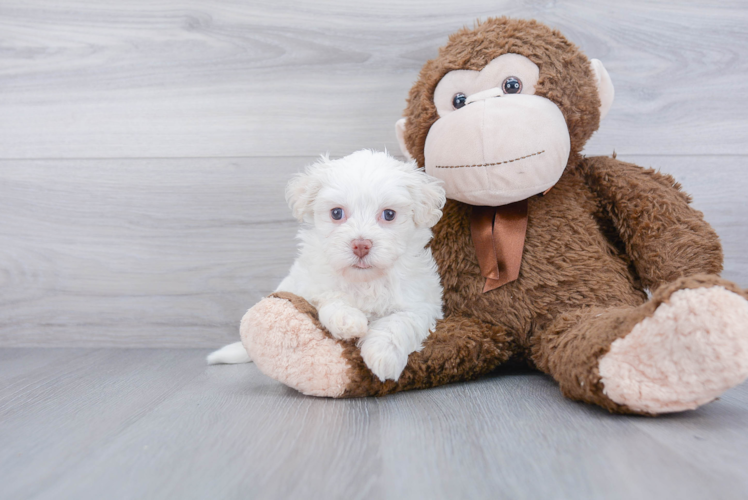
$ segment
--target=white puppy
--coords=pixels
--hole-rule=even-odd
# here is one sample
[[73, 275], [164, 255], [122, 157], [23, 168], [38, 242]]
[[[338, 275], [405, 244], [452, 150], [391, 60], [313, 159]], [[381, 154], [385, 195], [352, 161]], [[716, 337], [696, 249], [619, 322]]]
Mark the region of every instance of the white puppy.
[[[417, 170], [415, 162], [403, 163], [383, 153], [363, 150], [338, 160], [323, 157], [289, 182], [286, 197], [294, 216], [304, 224], [299, 232], [300, 252], [289, 273], [276, 290], [290, 292], [303, 297], [318, 309], [320, 321], [334, 337], [341, 339], [357, 338], [364, 362], [380, 380], [390, 379], [397, 380], [406, 365], [409, 353], [420, 350], [423, 341], [442, 317], [440, 280], [430, 250], [425, 248], [432, 235], [430, 228], [440, 219], [446, 193], [437, 180]], [[208, 363], [236, 363], [250, 361], [240, 342], [211, 353]]]

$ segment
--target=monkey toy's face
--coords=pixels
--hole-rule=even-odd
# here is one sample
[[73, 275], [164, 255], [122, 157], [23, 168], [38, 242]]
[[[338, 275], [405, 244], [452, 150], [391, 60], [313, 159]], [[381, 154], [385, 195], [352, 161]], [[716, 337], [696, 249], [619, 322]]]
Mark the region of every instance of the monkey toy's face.
[[434, 101], [439, 117], [431, 127], [425, 142], [425, 167], [428, 174], [444, 180], [451, 198], [474, 205], [503, 205], [527, 198], [550, 188], [557, 182], [565, 167], [570, 153], [570, 138], [563, 114], [552, 101], [534, 94], [539, 75], [539, 67], [526, 57], [516, 54], [505, 54], [491, 61], [482, 71], [457, 70], [446, 73], [434, 90]]
[[[490, 21], [483, 29], [488, 33], [480, 42], [481, 48], [470, 51], [470, 58], [461, 64], [457, 62], [466, 48], [461, 39], [451, 38], [450, 43], [437, 59], [428, 63], [410, 96], [407, 116], [418, 119], [414, 129], [406, 132], [413, 122], [399, 121], [396, 128], [404, 154], [413, 153], [428, 174], [443, 180], [448, 198], [478, 206], [501, 206], [525, 199], [549, 189], [558, 181], [567, 165], [571, 151], [578, 152], [583, 145], [580, 131], [570, 133], [570, 129], [592, 128], [584, 139], [592, 133], [612, 102], [613, 87], [601, 61], [588, 60], [569, 44], [569, 53], [574, 52], [574, 65], [568, 65], [563, 57], [570, 57], [555, 45], [549, 51], [558, 51], [558, 58], [548, 61], [557, 54], [538, 57], [532, 39], [523, 43], [527, 55], [541, 61], [542, 67], [525, 55], [493, 48], [485, 41], [489, 39], [488, 29], [493, 29]], [[501, 39], [502, 26], [516, 21], [495, 20], [495, 46], [518, 41]], [[477, 61], [483, 50], [500, 52], [481, 65]], [[581, 110], [579, 102], [597, 103], [592, 115], [589, 106]], [[430, 79], [435, 73], [438, 79]]]

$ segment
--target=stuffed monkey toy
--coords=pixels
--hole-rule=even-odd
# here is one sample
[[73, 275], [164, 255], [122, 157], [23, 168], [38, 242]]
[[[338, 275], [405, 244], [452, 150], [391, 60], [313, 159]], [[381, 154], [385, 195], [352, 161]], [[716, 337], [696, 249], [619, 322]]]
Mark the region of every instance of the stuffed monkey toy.
[[442, 279], [444, 316], [419, 351], [412, 354], [399, 380], [380, 381], [366, 367], [354, 342], [334, 339], [319, 323], [315, 309], [300, 297], [280, 292], [264, 299], [248, 311], [240, 325], [243, 344], [261, 372], [306, 394], [338, 398], [380, 395], [474, 379], [512, 360], [521, 360], [553, 377], [566, 397], [599, 405], [615, 413], [657, 414], [692, 409], [709, 402], [748, 377], [748, 302], [743, 289], [719, 277], [723, 257], [717, 235], [672, 177], [608, 157], [583, 157], [582, 149], [612, 104], [614, 89], [601, 61], [590, 60], [558, 32], [534, 21], [494, 18], [454, 33], [435, 59], [426, 62], [409, 94], [405, 116], [395, 127], [404, 154], [432, 175], [443, 180], [448, 200], [430, 246]]

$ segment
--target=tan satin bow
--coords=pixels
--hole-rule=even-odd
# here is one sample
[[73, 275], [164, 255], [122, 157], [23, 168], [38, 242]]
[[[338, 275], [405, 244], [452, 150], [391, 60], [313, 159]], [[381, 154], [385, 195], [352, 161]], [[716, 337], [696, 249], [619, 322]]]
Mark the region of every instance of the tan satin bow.
[[482, 293], [490, 291], [518, 278], [522, 257], [527, 226], [528, 210], [528, 200], [524, 200], [497, 207], [474, 206], [471, 215], [471, 233], [482, 276], [487, 279]]

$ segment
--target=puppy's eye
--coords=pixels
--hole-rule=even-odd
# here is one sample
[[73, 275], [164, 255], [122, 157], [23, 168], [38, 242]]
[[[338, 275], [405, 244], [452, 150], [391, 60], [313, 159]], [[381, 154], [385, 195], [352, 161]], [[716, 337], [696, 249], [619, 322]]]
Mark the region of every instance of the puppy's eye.
[[396, 213], [394, 210], [389, 209], [385, 209], [382, 213], [382, 216], [383, 220], [388, 221], [392, 221], [395, 219]]
[[467, 97], [464, 93], [458, 93], [453, 96], [453, 100], [452, 102], [454, 109], [459, 109], [465, 106]]
[[331, 211], [331, 218], [334, 220], [340, 220], [344, 217], [344, 212], [342, 208], [336, 207], [338, 208], [333, 208]]
[[502, 85], [502, 88], [505, 94], [516, 94], [521, 92], [522, 88], [522, 83], [517, 77], [511, 76], [505, 79]]

